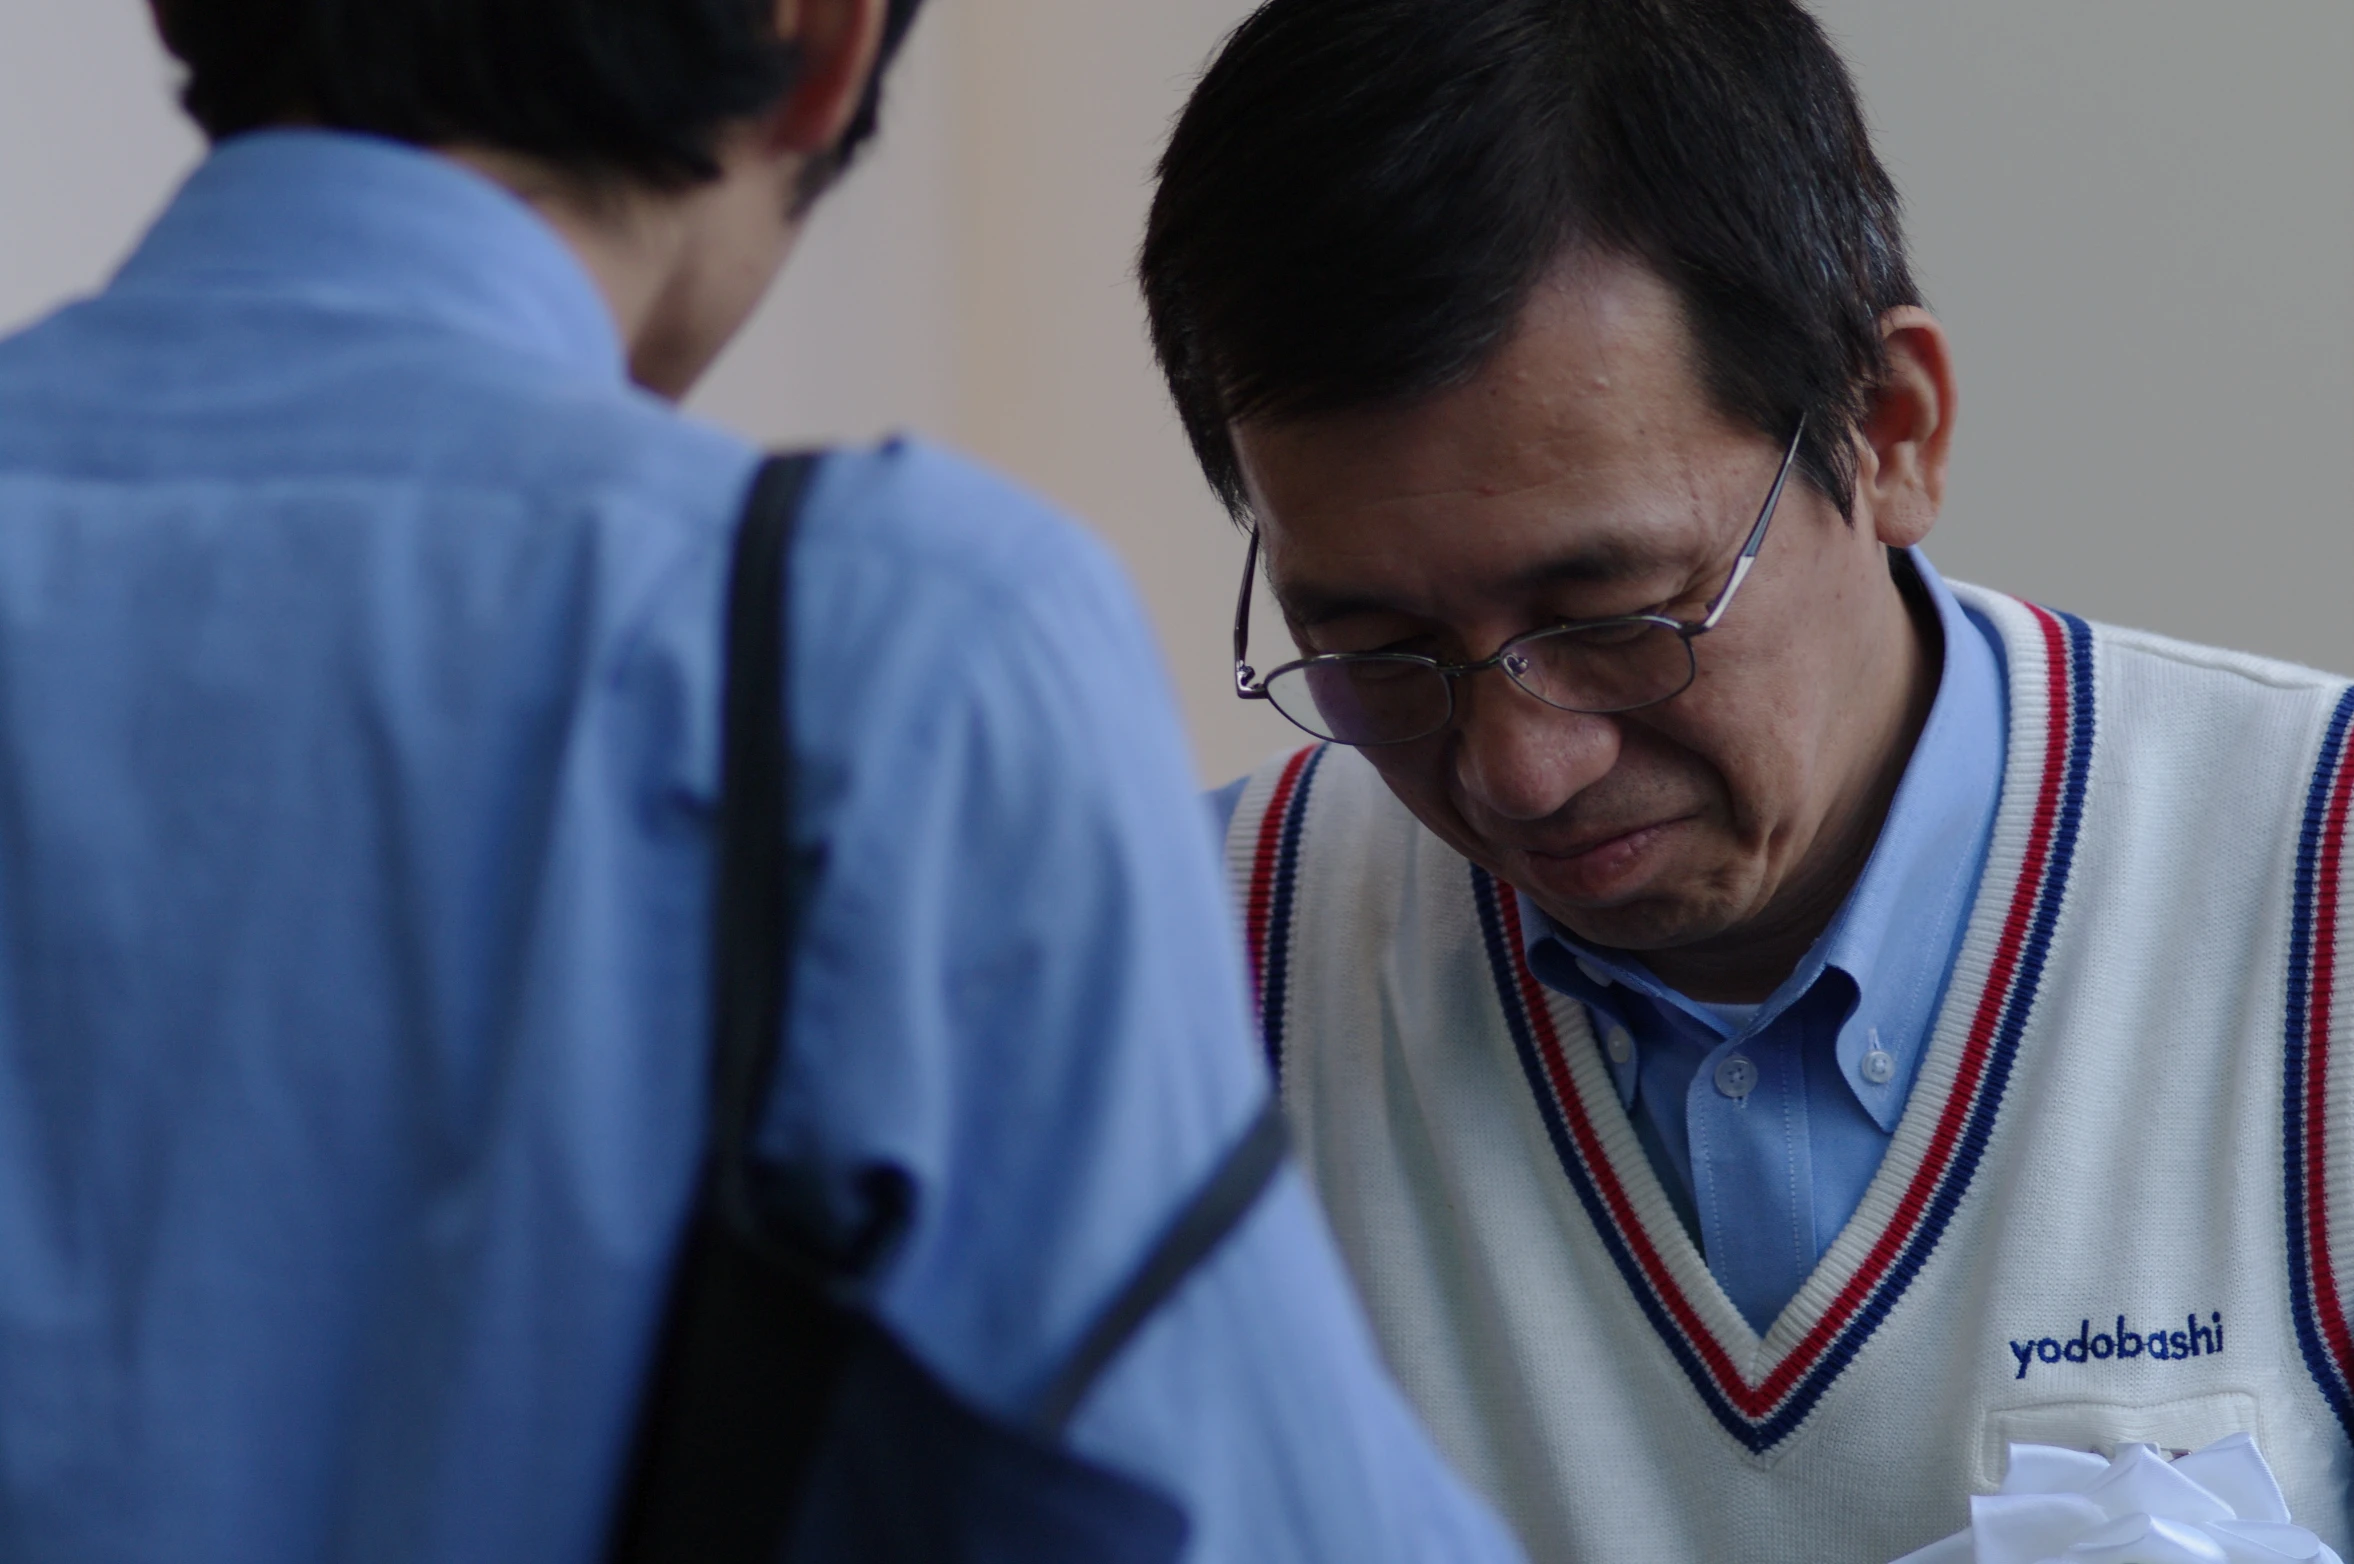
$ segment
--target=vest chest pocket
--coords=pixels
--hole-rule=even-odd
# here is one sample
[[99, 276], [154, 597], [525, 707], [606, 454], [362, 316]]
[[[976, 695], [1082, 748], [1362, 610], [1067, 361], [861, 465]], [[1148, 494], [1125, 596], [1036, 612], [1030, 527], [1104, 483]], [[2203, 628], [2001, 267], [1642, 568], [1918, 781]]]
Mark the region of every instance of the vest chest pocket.
[[2088, 1400], [2059, 1401], [1997, 1409], [1989, 1412], [1976, 1455], [1973, 1488], [1979, 1492], [1994, 1492], [2004, 1476], [2011, 1443], [2045, 1444], [2110, 1456], [2124, 1443], [2149, 1443], [2170, 1454], [2192, 1451], [2233, 1433], [2248, 1432], [2267, 1453], [2273, 1448], [2261, 1423], [2258, 1399], [2250, 1392], [2230, 1390], [2156, 1403], [2133, 1404]]

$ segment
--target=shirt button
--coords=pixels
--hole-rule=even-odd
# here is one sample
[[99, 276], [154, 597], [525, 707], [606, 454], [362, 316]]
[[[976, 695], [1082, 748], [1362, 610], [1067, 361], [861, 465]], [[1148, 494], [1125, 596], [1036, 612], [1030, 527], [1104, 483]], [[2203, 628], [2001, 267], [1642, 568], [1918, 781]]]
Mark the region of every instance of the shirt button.
[[1895, 1072], [1895, 1063], [1892, 1056], [1883, 1049], [1875, 1048], [1865, 1054], [1861, 1062], [1861, 1072], [1867, 1082], [1876, 1085], [1885, 1085], [1891, 1081]]
[[1758, 1085], [1758, 1071], [1753, 1062], [1744, 1056], [1734, 1054], [1723, 1059], [1716, 1068], [1713, 1075], [1714, 1085], [1723, 1096], [1734, 1099], [1744, 1098]]
[[1613, 1024], [1605, 1034], [1605, 1045], [1607, 1056], [1614, 1065], [1624, 1065], [1632, 1058], [1634, 1049], [1632, 1036], [1625, 1026]]
[[1612, 986], [1612, 978], [1589, 958], [1577, 957], [1575, 963], [1576, 967], [1586, 979], [1599, 987], [1607, 988]]

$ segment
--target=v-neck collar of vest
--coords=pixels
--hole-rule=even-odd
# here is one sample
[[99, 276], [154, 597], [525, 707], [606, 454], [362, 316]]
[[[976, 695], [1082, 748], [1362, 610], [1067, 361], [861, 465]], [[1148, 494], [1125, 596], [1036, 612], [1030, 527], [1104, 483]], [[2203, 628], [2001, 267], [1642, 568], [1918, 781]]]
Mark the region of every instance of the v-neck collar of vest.
[[1973, 594], [1973, 604], [2001, 629], [2009, 665], [2011, 741], [1987, 866], [1951, 983], [1907, 1107], [1861, 1205], [1788, 1306], [1761, 1338], [1740, 1316], [1676, 1217], [1609, 1079], [1581, 1005], [1540, 985], [1526, 965], [1516, 898], [1479, 869], [1469, 872], [1498, 1001], [1563, 1171], [1640, 1308], [1724, 1430], [1755, 1455], [1771, 1452], [1798, 1428], [1907, 1292], [1943, 1237], [1971, 1184], [2001, 1108], [2064, 902], [2092, 757], [2094, 648], [2085, 622], [1992, 594]]

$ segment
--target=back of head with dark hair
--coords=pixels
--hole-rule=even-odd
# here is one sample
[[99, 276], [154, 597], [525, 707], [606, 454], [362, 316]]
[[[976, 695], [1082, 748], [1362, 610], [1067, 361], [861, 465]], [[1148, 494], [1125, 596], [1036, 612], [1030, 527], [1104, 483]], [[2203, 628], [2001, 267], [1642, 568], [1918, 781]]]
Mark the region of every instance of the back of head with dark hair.
[[1246, 505], [1228, 422], [1295, 418], [1429, 395], [1471, 377], [1509, 337], [1534, 287], [1567, 253], [1586, 246], [1645, 263], [1680, 297], [1710, 391], [1724, 411], [1780, 441], [1807, 417], [1800, 470], [1846, 514], [1855, 484], [1850, 435], [1884, 366], [1879, 316], [1918, 298], [1905, 261], [1895, 189], [1872, 151], [1852, 83], [1818, 24], [1791, 0], [1271, 0], [1230, 37], [1183, 111], [1163, 159], [1140, 265], [1154, 342], [1186, 428], [1214, 490], [1239, 515]]
[[[162, 0], [159, 9], [166, 44], [189, 68], [182, 102], [214, 140], [289, 120], [370, 133], [429, 147], [473, 143], [532, 156], [587, 179], [624, 178], [666, 189], [715, 177], [714, 143], [723, 126], [772, 106], [791, 88], [797, 73], [797, 51], [775, 31], [773, 0]], [[861, 108], [824, 172], [838, 169], [876, 127], [882, 74], [922, 0], [891, 0], [883, 52]]]

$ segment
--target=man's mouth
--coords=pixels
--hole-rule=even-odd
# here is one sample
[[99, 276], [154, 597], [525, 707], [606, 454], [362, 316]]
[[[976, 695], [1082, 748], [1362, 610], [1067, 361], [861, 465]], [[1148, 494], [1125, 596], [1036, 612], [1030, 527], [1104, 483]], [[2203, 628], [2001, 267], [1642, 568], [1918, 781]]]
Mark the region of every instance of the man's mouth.
[[1660, 851], [1683, 820], [1676, 817], [1602, 835], [1588, 835], [1558, 848], [1519, 847], [1514, 853], [1524, 867], [1521, 872], [1532, 882], [1525, 888], [1573, 902], [1598, 904], [1620, 899], [1635, 891], [1656, 866]]

